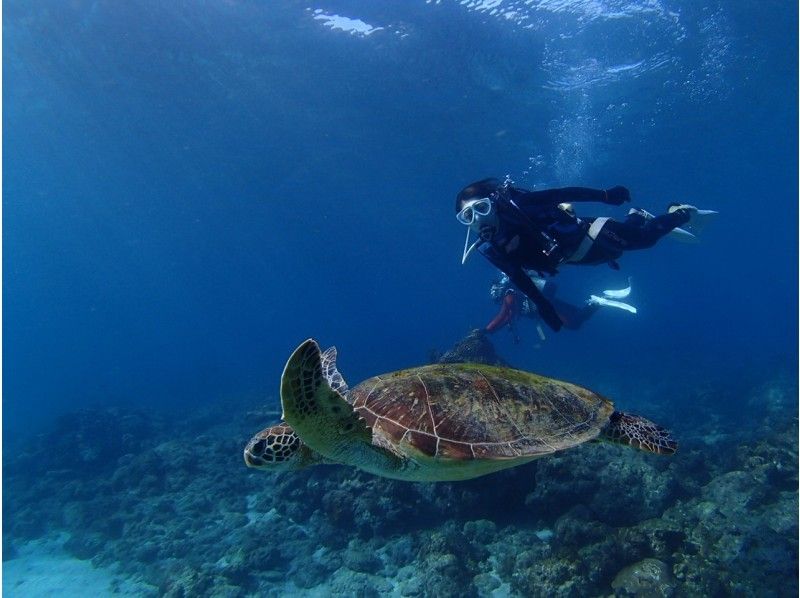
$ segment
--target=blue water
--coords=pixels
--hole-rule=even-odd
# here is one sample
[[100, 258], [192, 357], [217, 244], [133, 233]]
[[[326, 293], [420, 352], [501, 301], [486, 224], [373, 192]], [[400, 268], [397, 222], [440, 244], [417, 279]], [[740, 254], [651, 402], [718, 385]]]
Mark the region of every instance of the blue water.
[[[552, 334], [543, 351], [524, 343], [514, 361], [533, 369], [590, 382], [592, 372], [647, 369], [657, 376], [700, 378], [771, 366], [794, 370], [797, 340], [796, 58], [795, 8], [788, 3], [643, 3], [618, 19], [609, 14], [629, 3], [541, 3], [521, 23], [455, 2], [384, 4], [333, 1], [318, 8], [385, 28], [365, 36], [332, 29], [298, 3], [10, 2], [4, 7], [4, 422], [7, 435], [26, 434], [57, 413], [89, 404], [190, 405], [214, 400], [222, 394], [274, 393], [287, 353], [308, 335], [339, 347], [342, 368], [352, 379], [425, 361], [428, 348], [449, 346], [465, 329], [487, 323], [495, 309], [486, 299], [492, 268], [476, 259], [459, 267], [463, 231], [451, 212], [455, 193], [472, 179], [509, 174], [520, 187], [628, 185], [637, 204], [658, 212], [670, 201], [690, 201], [723, 213], [697, 247], [664, 242], [652, 250], [625, 256], [622, 271], [564, 267], [558, 281], [576, 297], [633, 279], [640, 315], [606, 314], [579, 333]], [[584, 213], [606, 213], [604, 206], [580, 206]]]
[[[513, 365], [591, 386], [634, 405], [651, 384], [683, 409], [690, 409], [677, 393], [698, 383], [725, 387], [783, 375], [797, 380], [797, 239], [797, 6], [785, 1], [468, 1], [180, 2], [8, 1], [3, 4], [3, 433], [6, 446], [42, 432], [57, 415], [88, 406], [135, 406], [149, 410], [190, 409], [232, 397], [251, 397], [254, 404], [275, 401], [280, 375], [289, 352], [308, 336], [339, 348], [339, 369], [352, 383], [380, 372], [425, 363], [432, 348], [446, 349], [472, 328], [485, 325], [496, 312], [487, 292], [495, 271], [478, 256], [459, 266], [464, 232], [453, 213], [454, 196], [466, 183], [489, 176], [510, 176], [519, 187], [626, 185], [635, 204], [658, 213], [672, 200], [720, 210], [697, 246], [663, 240], [655, 248], [622, 257], [620, 270], [564, 266], [557, 278], [564, 297], [576, 302], [601, 289], [623, 287], [631, 276], [637, 315], [604, 310], [578, 332], [549, 333], [540, 348], [534, 326], [521, 322], [519, 346], [504, 331], [494, 336], [498, 349]], [[369, 33], [331, 27], [334, 14], [359, 20]], [[584, 204], [579, 214], [623, 216], [627, 209]], [[691, 411], [669, 423], [691, 427]], [[719, 411], [737, 410], [720, 398]]]

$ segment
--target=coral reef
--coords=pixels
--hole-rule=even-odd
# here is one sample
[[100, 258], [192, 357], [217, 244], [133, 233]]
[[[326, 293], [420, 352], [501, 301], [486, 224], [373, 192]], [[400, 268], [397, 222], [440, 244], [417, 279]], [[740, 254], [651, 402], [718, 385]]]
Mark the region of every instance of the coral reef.
[[470, 362], [504, 366], [508, 365], [497, 353], [491, 341], [483, 329], [474, 329], [467, 334], [464, 338], [455, 343], [453, 347], [441, 355], [433, 355], [433, 360], [442, 363], [455, 363]]
[[755, 389], [748, 400], [751, 424], [745, 428], [740, 420], [714, 420], [702, 434], [689, 435], [675, 458], [658, 457], [596, 442], [521, 467], [463, 483], [417, 484], [385, 480], [344, 467], [322, 466], [298, 472], [271, 474], [246, 469], [241, 460], [242, 445], [266, 414], [226, 408], [165, 424], [164, 417], [119, 410], [82, 411], [61, 419], [53, 430], [4, 462], [4, 558], [13, 559], [24, 542], [56, 532], [68, 533], [63, 549], [74, 556], [145, 581], [160, 596], [282, 596], [307, 592], [343, 596], [683, 596], [712, 595], [793, 596], [797, 594], [797, 425], [791, 387], [782, 382]]

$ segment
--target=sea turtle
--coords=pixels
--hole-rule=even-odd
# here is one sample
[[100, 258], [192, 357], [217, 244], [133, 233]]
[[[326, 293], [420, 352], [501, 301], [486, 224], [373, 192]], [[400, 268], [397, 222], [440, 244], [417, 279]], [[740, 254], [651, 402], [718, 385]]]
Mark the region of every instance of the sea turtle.
[[336, 349], [332, 347], [322, 353], [317, 342], [310, 338], [301, 344], [288, 359], [281, 380], [281, 397], [284, 422], [257, 433], [243, 450], [246, 465], [265, 470], [292, 470], [319, 463], [336, 463], [354, 466], [379, 476], [410, 481], [449, 481], [470, 479], [529, 462], [533, 459], [594, 440], [609, 440], [659, 454], [673, 454], [678, 446], [667, 430], [643, 418], [615, 411], [610, 400], [580, 386], [509, 368], [469, 363], [428, 365], [375, 376], [350, 389], [336, 368]]

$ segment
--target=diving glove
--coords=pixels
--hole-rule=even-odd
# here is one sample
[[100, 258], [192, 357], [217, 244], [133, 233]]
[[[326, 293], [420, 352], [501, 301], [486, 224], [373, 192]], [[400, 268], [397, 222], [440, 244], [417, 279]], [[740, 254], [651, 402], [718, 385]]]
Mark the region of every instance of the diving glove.
[[621, 205], [626, 202], [630, 202], [631, 198], [629, 190], [623, 186], [616, 186], [609, 189], [605, 190], [605, 202], [612, 205]]

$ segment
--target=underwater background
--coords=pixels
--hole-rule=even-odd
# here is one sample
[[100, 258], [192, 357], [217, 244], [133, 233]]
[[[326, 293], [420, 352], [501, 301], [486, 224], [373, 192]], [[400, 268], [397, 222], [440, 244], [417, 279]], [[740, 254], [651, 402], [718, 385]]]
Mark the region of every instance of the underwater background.
[[[3, 588], [7, 596], [112, 594], [188, 596], [195, 595], [600, 596], [797, 596], [797, 221], [797, 5], [784, 1], [504, 0], [120, 2], [7, 0], [3, 5]], [[655, 248], [623, 256], [620, 269], [562, 267], [558, 295], [578, 304], [592, 293], [629, 284], [637, 315], [604, 308], [580, 330], [539, 335], [531, 322], [520, 322], [518, 345], [505, 330], [491, 337], [500, 356], [516, 367], [587, 386], [675, 431], [682, 449], [668, 459], [595, 443], [467, 483], [414, 484], [390, 481], [338, 466], [274, 475], [244, 468], [240, 451], [252, 434], [279, 418], [278, 385], [290, 352], [308, 336], [339, 349], [338, 367], [351, 385], [371, 375], [426, 363], [496, 315], [488, 290], [497, 273], [478, 256], [460, 266], [464, 229], [454, 218], [454, 195], [467, 183], [490, 176], [507, 177], [523, 188], [628, 186], [635, 205], [659, 214], [674, 200], [720, 211], [697, 245], [663, 239]], [[577, 214], [623, 216], [628, 207], [580, 204]]]

